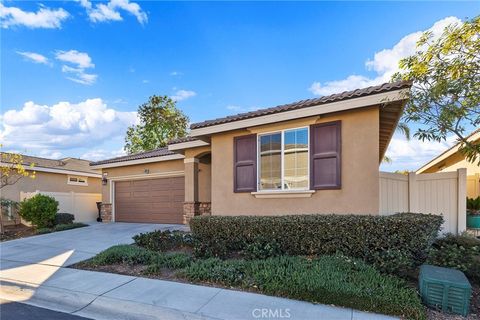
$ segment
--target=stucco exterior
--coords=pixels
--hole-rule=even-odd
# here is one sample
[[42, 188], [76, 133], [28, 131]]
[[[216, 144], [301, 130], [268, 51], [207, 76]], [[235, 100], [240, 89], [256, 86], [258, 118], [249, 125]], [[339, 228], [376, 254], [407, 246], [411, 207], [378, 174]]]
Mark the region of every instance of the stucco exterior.
[[446, 159], [422, 172], [423, 173], [447, 172], [457, 171], [460, 168], [467, 168], [467, 176], [478, 174], [480, 174], [480, 166], [474, 163], [467, 161], [463, 155], [459, 153], [455, 153]]
[[[325, 213], [345, 214], [349, 213], [362, 214], [379, 214], [379, 173], [378, 169], [379, 149], [379, 107], [371, 107], [354, 111], [344, 112], [296, 120], [212, 135], [211, 140], [212, 164], [212, 215], [266, 215], [289, 214]], [[314, 124], [340, 120], [342, 124], [342, 187], [338, 190], [318, 190], [306, 197], [293, 198], [289, 197], [259, 198], [250, 193], [233, 193], [233, 138], [237, 136], [306, 126]]]
[[[100, 193], [101, 187], [101, 178], [88, 177], [88, 186], [71, 185], [67, 183], [68, 175], [59, 173], [41, 172], [36, 171], [35, 179], [28, 178], [28, 177], [20, 179], [16, 184], [2, 188], [0, 192], [2, 197], [16, 201], [20, 201], [20, 192], [34, 192], [38, 190], [46, 192], [64, 192], [87, 193]], [[82, 176], [82, 174], [78, 172], [78, 176]]]

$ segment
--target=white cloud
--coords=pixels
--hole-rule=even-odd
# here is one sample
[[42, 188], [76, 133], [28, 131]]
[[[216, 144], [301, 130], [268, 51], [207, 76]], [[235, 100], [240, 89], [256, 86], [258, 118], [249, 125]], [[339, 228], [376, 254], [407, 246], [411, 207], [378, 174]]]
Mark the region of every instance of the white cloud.
[[85, 69], [94, 68], [95, 66], [92, 61], [91, 57], [86, 52], [80, 52], [76, 50], [63, 51], [59, 50], [55, 54], [56, 59], [61, 61], [65, 63], [69, 63], [71, 65], [63, 65], [61, 71], [68, 74], [67, 79], [82, 84], [86, 85], [90, 85], [96, 82], [98, 75], [89, 73], [87, 73]]
[[119, 150], [114, 150], [96, 149], [90, 150], [84, 153], [80, 156], [80, 158], [89, 160], [93, 161], [97, 161], [110, 158], [126, 155], [126, 152], [123, 148]]
[[179, 76], [183, 75], [183, 73], [178, 71], [172, 71], [171, 73], [170, 71], [170, 76]]
[[24, 26], [30, 28], [60, 28], [63, 21], [67, 19], [70, 15], [67, 11], [62, 8], [56, 9], [50, 9], [42, 6], [37, 12], [28, 12], [16, 7], [6, 7], [0, 1], [0, 23], [3, 28], [8, 28], [12, 26]]
[[121, 139], [124, 135], [128, 126], [138, 123], [136, 112], [129, 112], [119, 111], [108, 107], [101, 98], [89, 99], [78, 103], [62, 102], [49, 106], [37, 104], [31, 101], [27, 102], [18, 110], [9, 110], [0, 116], [0, 142], [6, 149], [26, 150], [30, 153], [36, 153], [46, 150], [45, 152], [59, 152], [73, 148], [91, 148], [100, 144], [116, 138]]
[[429, 161], [434, 158], [457, 142], [454, 136], [447, 137], [446, 141], [437, 142], [435, 141], [422, 141], [415, 139], [408, 141], [404, 137], [397, 133], [392, 139], [386, 154], [392, 160], [392, 164], [382, 164], [382, 170], [416, 170]]
[[96, 66], [92, 63], [92, 60], [88, 53], [82, 52], [75, 50], [64, 51], [58, 50], [55, 55], [58, 60], [65, 62], [71, 63], [75, 65], [79, 68], [92, 68]]
[[236, 105], [229, 105], [225, 108], [228, 110], [233, 111], [238, 113], [241, 112], [248, 112], [258, 110], [258, 108], [254, 107], [244, 107]]
[[[314, 95], [327, 95], [369, 86], [381, 84], [389, 81], [394, 73], [398, 71], [398, 64], [399, 60], [415, 53], [416, 49], [416, 44], [424, 31], [419, 31], [407, 35], [391, 48], [382, 50], [374, 54], [373, 58], [366, 61], [365, 65], [368, 70], [373, 71], [377, 74], [371, 78], [359, 75], [351, 75], [344, 79], [325, 82], [326, 83], [314, 82], [309, 89]], [[461, 23], [461, 20], [455, 17], [447, 17], [434, 23], [432, 27], [427, 30], [431, 32], [435, 38], [440, 36], [445, 27], [453, 23]]]
[[25, 52], [17, 51], [17, 55], [18, 54], [22, 56], [28, 60], [32, 62], [41, 64], [50, 65], [48, 58], [40, 54], [32, 52]]
[[148, 20], [148, 16], [141, 8], [137, 3], [126, 0], [111, 0], [107, 3], [101, 3], [94, 5], [88, 0], [79, 0], [81, 6], [85, 8], [89, 17], [92, 22], [119, 21], [123, 20], [119, 10], [125, 11], [135, 16], [138, 22], [142, 24], [146, 23]]
[[145, 79], [143, 81], [142, 79], [142, 83], [146, 84], [149, 83], [149, 80]]
[[170, 98], [176, 101], [180, 101], [185, 100], [194, 96], [196, 96], [196, 92], [188, 90], [177, 90], [173, 96]]

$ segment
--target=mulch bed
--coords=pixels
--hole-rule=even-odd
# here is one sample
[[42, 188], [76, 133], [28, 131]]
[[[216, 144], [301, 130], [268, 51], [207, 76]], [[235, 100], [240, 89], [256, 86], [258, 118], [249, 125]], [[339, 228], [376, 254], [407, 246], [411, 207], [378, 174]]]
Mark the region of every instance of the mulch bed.
[[4, 226], [4, 233], [0, 235], [0, 242], [17, 239], [31, 236], [36, 235], [36, 232], [34, 228], [21, 224], [17, 225]]

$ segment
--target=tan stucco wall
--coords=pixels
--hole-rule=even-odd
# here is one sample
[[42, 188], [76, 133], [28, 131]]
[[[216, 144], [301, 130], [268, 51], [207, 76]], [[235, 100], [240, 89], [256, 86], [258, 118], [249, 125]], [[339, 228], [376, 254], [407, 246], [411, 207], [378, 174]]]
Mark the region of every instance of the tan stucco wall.
[[67, 179], [68, 175], [55, 173], [36, 172], [35, 179], [27, 178], [23, 178], [13, 185], [2, 188], [0, 192], [1, 197], [2, 197], [16, 201], [20, 201], [20, 192], [34, 192], [38, 190], [46, 192], [65, 192], [88, 193], [101, 193], [101, 179], [99, 178], [88, 177], [88, 186], [67, 185]]
[[[379, 192], [379, 110], [377, 106], [360, 110], [286, 122], [272, 125], [258, 127], [215, 135], [211, 136], [212, 160], [212, 215], [266, 215], [289, 214], [318, 213], [339, 213], [378, 214]], [[297, 198], [265, 199], [255, 198], [251, 193], [233, 193], [233, 137], [247, 134], [265, 132], [304, 126], [316, 123], [328, 122], [335, 120], [342, 120], [342, 188], [338, 190], [318, 190], [309, 198]]]
[[[106, 168], [102, 169], [102, 173], [107, 173], [107, 180], [114, 178], [133, 176], [136, 178], [148, 179], [149, 178], [155, 178], [153, 174], [162, 173], [174, 172], [180, 171], [184, 172], [184, 165], [183, 158], [179, 160], [174, 160], [141, 164], [136, 165], [126, 166], [111, 168]], [[106, 185], [102, 185], [102, 202], [107, 203], [111, 203], [110, 194], [110, 181]], [[144, 173], [147, 169], [149, 173]]]
[[424, 173], [447, 172], [455, 171], [460, 168], [467, 168], [467, 175], [473, 175], [480, 172], [480, 167], [474, 161], [474, 163], [466, 161], [464, 156], [460, 153], [456, 153], [444, 160], [428, 169], [424, 171]]

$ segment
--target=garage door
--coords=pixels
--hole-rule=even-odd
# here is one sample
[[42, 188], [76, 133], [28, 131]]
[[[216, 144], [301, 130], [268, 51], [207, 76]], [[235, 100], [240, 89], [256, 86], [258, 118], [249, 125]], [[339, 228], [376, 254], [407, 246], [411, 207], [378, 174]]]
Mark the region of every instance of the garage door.
[[115, 182], [115, 221], [124, 222], [163, 223], [183, 223], [184, 182], [184, 177], [173, 177], [171, 178], [165, 178], [141, 180], [121, 181]]

